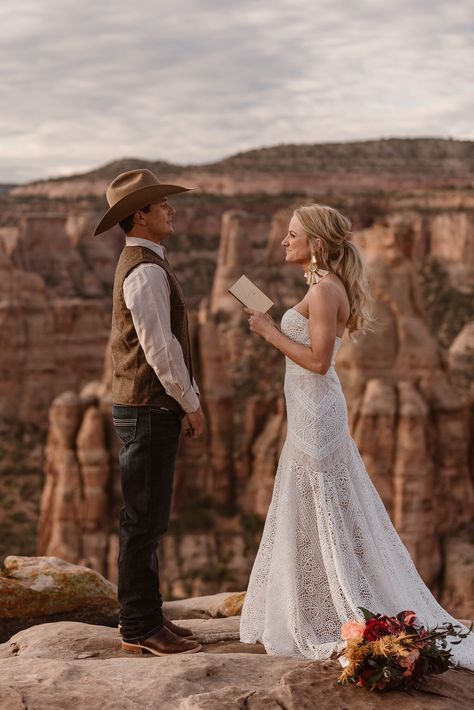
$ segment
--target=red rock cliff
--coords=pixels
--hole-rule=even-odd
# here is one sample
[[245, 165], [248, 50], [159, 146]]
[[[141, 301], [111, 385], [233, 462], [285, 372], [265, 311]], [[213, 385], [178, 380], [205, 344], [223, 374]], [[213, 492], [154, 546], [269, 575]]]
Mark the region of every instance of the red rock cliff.
[[[337, 367], [348, 399], [352, 430], [371, 475], [424, 578], [454, 613], [471, 617], [473, 553], [467, 530], [472, 518], [472, 473], [468, 468], [473, 399], [466, 384], [472, 380], [472, 362], [473, 214], [472, 171], [457, 175], [458, 190], [440, 188], [449, 183], [449, 175], [391, 175], [390, 185], [368, 171], [361, 182], [354, 172], [342, 180], [337, 171], [309, 180], [310, 171], [286, 177], [285, 189], [301, 192], [301, 197], [277, 194], [284, 188], [267, 174], [239, 166], [248, 175], [244, 181], [221, 166], [206, 185], [212, 194], [192, 195], [182, 200], [169, 253], [189, 298], [193, 344], [208, 422], [206, 438], [196, 442], [183, 439], [176, 474], [174, 521], [162, 547], [165, 592], [178, 596], [245, 587], [270, 495], [279, 452], [285, 435], [285, 415], [282, 394], [283, 361], [280, 355], [250, 335], [239, 305], [227, 293], [227, 286], [244, 271], [274, 299], [276, 320], [305, 293], [300, 271], [284, 265], [280, 245], [292, 207], [312, 199], [337, 205], [353, 219], [356, 239], [366, 252], [372, 277], [379, 326], [376, 332], [354, 344], [347, 339], [339, 354]], [[103, 208], [97, 198], [110, 176], [97, 175], [81, 180], [48, 182], [22, 188], [5, 198], [0, 234], [3, 341], [0, 363], [6, 383], [0, 404], [4, 421], [12, 415], [43, 428], [51, 401], [39, 535], [39, 552], [85, 563], [114, 579], [116, 554], [116, 524], [120, 498], [117, 464], [118, 443], [110, 427], [110, 364], [102, 365], [109, 324], [111, 282], [122, 239], [118, 230], [93, 241], [89, 231]], [[191, 171], [178, 177], [191, 183], [198, 177]]]

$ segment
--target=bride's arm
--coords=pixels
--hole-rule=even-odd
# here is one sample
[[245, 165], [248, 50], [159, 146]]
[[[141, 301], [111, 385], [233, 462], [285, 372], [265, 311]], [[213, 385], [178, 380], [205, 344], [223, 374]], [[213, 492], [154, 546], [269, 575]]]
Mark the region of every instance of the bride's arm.
[[246, 310], [250, 315], [250, 330], [264, 338], [268, 342], [300, 366], [312, 372], [325, 375], [331, 364], [337, 328], [337, 295], [333, 284], [321, 282], [312, 286], [309, 293], [309, 321], [308, 325], [311, 347], [293, 341], [280, 331], [269, 316], [260, 312]]

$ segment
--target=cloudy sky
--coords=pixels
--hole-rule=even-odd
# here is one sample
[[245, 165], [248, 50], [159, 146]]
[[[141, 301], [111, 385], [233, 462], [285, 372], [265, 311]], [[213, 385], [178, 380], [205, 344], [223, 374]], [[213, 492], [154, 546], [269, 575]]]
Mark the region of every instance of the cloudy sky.
[[168, 3], [157, 0], [2, 0], [0, 7], [1, 43], [0, 182], [13, 182], [83, 171], [122, 157], [162, 159], [185, 164], [211, 161], [242, 150], [281, 143], [331, 142], [394, 136], [432, 136], [474, 139], [474, 102], [472, 88], [474, 0], [172, 0]]

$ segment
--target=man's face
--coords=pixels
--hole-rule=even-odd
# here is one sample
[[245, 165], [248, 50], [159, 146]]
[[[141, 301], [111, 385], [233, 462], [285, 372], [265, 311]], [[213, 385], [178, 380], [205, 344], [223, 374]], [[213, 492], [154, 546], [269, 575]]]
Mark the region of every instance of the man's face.
[[140, 214], [145, 223], [150, 238], [154, 241], [160, 241], [170, 236], [174, 231], [172, 223], [173, 217], [176, 211], [172, 205], [168, 203], [167, 198], [165, 198], [159, 202], [154, 203], [150, 206], [150, 210], [146, 213], [140, 212]]

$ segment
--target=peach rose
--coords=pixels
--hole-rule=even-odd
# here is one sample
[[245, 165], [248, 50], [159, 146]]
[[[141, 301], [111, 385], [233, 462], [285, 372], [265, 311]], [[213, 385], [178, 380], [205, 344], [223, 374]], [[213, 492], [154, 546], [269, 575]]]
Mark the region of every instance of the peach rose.
[[353, 639], [358, 638], [362, 638], [364, 631], [365, 627], [365, 623], [352, 620], [345, 623], [341, 628], [341, 636], [343, 640]]
[[410, 653], [400, 658], [398, 662], [400, 666], [404, 667], [408, 667], [413, 665], [419, 657], [421, 655], [417, 649], [413, 649]]
[[407, 668], [403, 674], [404, 676], [408, 676], [412, 674], [414, 666], [420, 655], [419, 651], [417, 649], [413, 649], [409, 654], [401, 658], [399, 658], [398, 663], [402, 668]]

